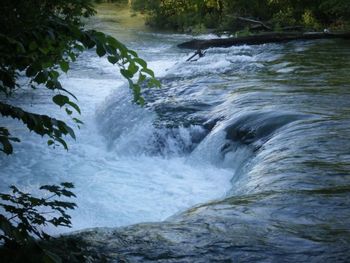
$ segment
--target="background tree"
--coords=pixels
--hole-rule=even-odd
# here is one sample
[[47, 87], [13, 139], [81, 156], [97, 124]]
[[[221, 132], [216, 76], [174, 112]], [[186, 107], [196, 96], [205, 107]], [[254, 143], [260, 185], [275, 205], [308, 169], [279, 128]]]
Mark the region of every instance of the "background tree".
[[146, 11], [149, 16], [149, 24], [156, 27], [174, 29], [181, 31], [186, 31], [189, 27], [208, 28], [216, 28], [222, 30], [236, 31], [242, 29], [247, 24], [237, 22], [237, 17], [244, 17], [266, 22], [273, 28], [277, 29], [282, 26], [289, 27], [293, 27], [298, 26], [306, 29], [322, 29], [326, 27], [332, 27], [336, 29], [343, 29], [349, 27], [350, 11], [350, 1], [346, 0], [190, 0], [186, 1], [168, 0], [133, 0], [132, 5], [135, 9]]

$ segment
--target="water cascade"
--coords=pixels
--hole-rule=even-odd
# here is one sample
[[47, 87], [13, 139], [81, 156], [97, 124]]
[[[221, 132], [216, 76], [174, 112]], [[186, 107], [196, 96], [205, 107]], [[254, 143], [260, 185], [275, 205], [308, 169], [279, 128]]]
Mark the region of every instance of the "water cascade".
[[[76, 187], [78, 209], [73, 212], [73, 230], [96, 227], [129, 227], [82, 234], [93, 246], [115, 239], [110, 249], [124, 254], [126, 248], [117, 245], [126, 241], [130, 259], [147, 261], [180, 258], [185, 262], [194, 262], [190, 255], [201, 255], [212, 263], [240, 257], [240, 262], [270, 262], [274, 259], [294, 261], [331, 262], [348, 260], [350, 217], [350, 118], [350, 80], [348, 72], [350, 65], [350, 50], [347, 42], [340, 40], [326, 40], [310, 42], [209, 49], [205, 56], [194, 62], [185, 62], [190, 54], [175, 47], [182, 41], [190, 39], [189, 35], [182, 35], [148, 32], [132, 27], [126, 30], [102, 18], [100, 28], [124, 41], [146, 59], [162, 82], [162, 89], [145, 90], [144, 96], [147, 102], [143, 108], [133, 104], [131, 94], [113, 66], [89, 53], [83, 54], [63, 81], [65, 86], [79, 98], [84, 124], [77, 132], [77, 141], [69, 141], [69, 151], [48, 148], [40, 137], [29, 133], [14, 120], [2, 120], [23, 142], [15, 146], [15, 154], [9, 157], [0, 156], [0, 190], [4, 192], [9, 184], [16, 184], [24, 190], [33, 192], [42, 184], [72, 181]], [[44, 111], [64, 119], [64, 113], [52, 107], [49, 92], [35, 91], [36, 96], [30, 96], [31, 89], [24, 89], [13, 98], [17, 104], [32, 111]], [[66, 229], [48, 229], [55, 234], [65, 232]], [[130, 225], [145, 222], [155, 222], [150, 224]]]

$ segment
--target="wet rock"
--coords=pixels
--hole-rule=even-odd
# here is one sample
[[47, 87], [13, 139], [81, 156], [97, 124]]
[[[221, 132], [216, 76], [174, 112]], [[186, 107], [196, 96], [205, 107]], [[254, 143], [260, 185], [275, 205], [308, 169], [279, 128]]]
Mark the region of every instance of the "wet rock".
[[[109, 262], [275, 262], [346, 262], [350, 260], [350, 255], [347, 251], [350, 244], [349, 232], [345, 231], [337, 231], [334, 226], [341, 226], [349, 230], [350, 223], [336, 217], [337, 209], [342, 209], [336, 206], [332, 214], [326, 212], [327, 200], [330, 196], [322, 196], [322, 191], [305, 191], [283, 192], [272, 191], [263, 193], [230, 198], [198, 206], [171, 218], [164, 222], [140, 224], [122, 228], [110, 229], [93, 229], [74, 234], [74, 238], [79, 238], [84, 245], [86, 250], [95, 255], [95, 258], [105, 258]], [[304, 213], [304, 208], [310, 212], [310, 208], [318, 209], [319, 213], [313, 215]]]
[[275, 131], [284, 126], [295, 121], [303, 119], [307, 117], [306, 115], [296, 114], [281, 112], [272, 112], [256, 112], [245, 114], [240, 117], [233, 120], [232, 123], [227, 126], [225, 130], [227, 134], [226, 138], [233, 141], [237, 141], [246, 144], [250, 144], [259, 141], [265, 141], [273, 135]]

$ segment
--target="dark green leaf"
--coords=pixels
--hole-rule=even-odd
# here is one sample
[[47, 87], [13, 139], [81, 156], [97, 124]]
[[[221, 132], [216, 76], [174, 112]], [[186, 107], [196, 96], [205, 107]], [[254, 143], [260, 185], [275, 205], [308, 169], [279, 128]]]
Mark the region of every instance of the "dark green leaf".
[[29, 50], [32, 51], [36, 50], [36, 49], [38, 46], [36, 42], [32, 41], [33, 42], [30, 42], [29, 46]]
[[138, 55], [135, 51], [128, 49], [128, 53], [135, 57], [138, 57]]
[[52, 98], [53, 102], [61, 107], [66, 104], [70, 102], [68, 97], [64, 95], [59, 94], [57, 95], [56, 95]]
[[70, 188], [68, 189], [73, 188], [74, 188], [74, 184], [70, 182], [64, 182], [60, 183], [60, 185], [66, 188]]
[[69, 68], [69, 63], [66, 61], [62, 60], [59, 64], [60, 64], [60, 67], [63, 72], [68, 72]]
[[108, 56], [107, 58], [110, 63], [112, 64], [116, 64], [119, 60], [120, 59], [116, 56]]
[[68, 101], [67, 104], [74, 108], [80, 115], [81, 113], [80, 109], [78, 105], [71, 101]]
[[125, 69], [121, 69], [120, 71], [123, 76], [128, 79], [132, 78], [133, 76], [132, 72], [130, 72], [130, 71]]
[[161, 87], [161, 85], [160, 81], [154, 78], [153, 78], [149, 80], [148, 85], [150, 87]]
[[47, 81], [48, 77], [48, 73], [45, 69], [44, 71], [39, 72], [36, 76], [34, 80], [39, 84], [45, 83]]
[[96, 50], [97, 55], [100, 57], [104, 56], [106, 53], [106, 51], [102, 45], [97, 45]]
[[0, 147], [0, 151], [4, 152], [6, 154], [12, 154], [13, 150], [13, 148], [8, 138], [9, 137], [1, 136], [0, 137], [0, 142], [2, 145], [3, 146], [2, 149]]
[[147, 68], [147, 64], [143, 59], [139, 58], [134, 58], [133, 60], [137, 63], [144, 68]]
[[67, 108], [65, 110], [68, 115], [72, 115], [73, 112]]
[[68, 146], [66, 142], [64, 142], [66, 141], [61, 138], [57, 137], [56, 140], [58, 142], [63, 146], [65, 150], [68, 150]]
[[52, 71], [48, 71], [50, 72], [48, 73], [50, 77], [50, 78], [55, 79], [57, 79], [59, 76], [59, 72], [58, 72], [54, 70], [50, 70]]
[[128, 69], [128, 70], [133, 76], [136, 72], [137, 74], [137, 72], [139, 68], [135, 63], [130, 63]]
[[84, 124], [82, 121], [76, 118], [73, 118], [73, 121], [79, 124]]
[[148, 74], [149, 75], [153, 78], [155, 78], [154, 73], [151, 69], [147, 68], [143, 68], [141, 71]]
[[26, 76], [29, 77], [35, 76], [38, 72], [38, 71], [35, 67], [31, 66], [29, 66], [26, 70]]

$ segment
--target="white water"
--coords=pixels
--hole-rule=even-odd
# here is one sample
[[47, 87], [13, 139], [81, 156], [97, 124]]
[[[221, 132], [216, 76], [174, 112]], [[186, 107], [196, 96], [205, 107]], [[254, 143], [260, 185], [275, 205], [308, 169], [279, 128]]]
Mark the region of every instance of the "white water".
[[[134, 105], [126, 84], [118, 72], [118, 68], [112, 66], [104, 59], [100, 59], [92, 52], [86, 52], [72, 66], [72, 70], [62, 80], [63, 86], [74, 93], [78, 98], [82, 113], [79, 117], [85, 124], [80, 129], [76, 129], [77, 141], [68, 139], [69, 147], [68, 152], [59, 147], [55, 149], [47, 147], [46, 139], [30, 133], [18, 122], [10, 120], [1, 120], [0, 126], [8, 126], [14, 136], [21, 138], [22, 142], [15, 145], [13, 156], [0, 156], [0, 191], [6, 191], [9, 185], [14, 184], [24, 191], [38, 193], [38, 188], [44, 184], [57, 184], [64, 181], [74, 182], [75, 186], [77, 209], [71, 212], [73, 225], [71, 229], [48, 229], [52, 233], [57, 233], [94, 227], [116, 227], [142, 222], [163, 220], [194, 205], [223, 197], [232, 189], [232, 179], [235, 173], [252, 153], [250, 149], [238, 147], [222, 157], [221, 148], [225, 140], [223, 131], [219, 127], [198, 145], [192, 154], [186, 153], [186, 149], [193, 145], [192, 137], [203, 132], [201, 127], [194, 125], [186, 128], [181, 127], [170, 130], [153, 126], [157, 114], [148, 109]], [[147, 59], [148, 64], [155, 72], [157, 77], [173, 78], [171, 77], [190, 78], [194, 76], [204, 76], [214, 72], [220, 74], [237, 69], [242, 70], [246, 64], [258, 67], [267, 60], [266, 53], [252, 51], [251, 47], [235, 47], [227, 49], [210, 49], [205, 57], [193, 64], [185, 61], [191, 55], [173, 47], [189, 37], [185, 35], [170, 35], [129, 31], [116, 27], [113, 23], [108, 29], [119, 37]], [[44, 90], [35, 90], [28, 89], [19, 91], [14, 102], [29, 111], [43, 113], [67, 120], [65, 112], [54, 106], [51, 101], [52, 94]], [[215, 100], [225, 96], [221, 91], [207, 91], [205, 81], [188, 95], [200, 99], [204, 94]], [[168, 94], [165, 100], [171, 102], [173, 98]], [[175, 95], [181, 87], [174, 86]], [[219, 108], [213, 111], [219, 113], [223, 111]]]
[[[54, 149], [47, 147], [45, 140], [34, 134], [29, 134], [20, 123], [7, 119], [4, 123], [12, 128], [13, 135], [19, 136], [23, 142], [15, 145], [15, 153], [9, 157], [1, 156], [0, 162], [1, 170], [1, 190], [5, 191], [8, 185], [14, 184], [25, 191], [36, 193], [40, 185], [69, 181], [75, 183], [78, 208], [71, 213], [73, 225], [72, 230], [94, 227], [116, 227], [140, 222], [164, 220], [175, 213], [202, 202], [222, 197], [231, 187], [232, 170], [225, 169], [197, 160], [192, 161], [178, 154], [180, 146], [174, 138], [166, 138], [166, 152], [157, 156], [148, 154], [148, 148], [156, 142], [152, 137], [154, 130], [152, 124], [155, 114], [148, 110], [132, 104], [125, 84], [115, 69], [103, 60], [95, 58], [88, 54], [80, 58], [69, 75], [63, 79], [64, 87], [73, 92], [78, 97], [82, 112], [81, 120], [85, 123], [77, 133], [77, 141], [68, 140], [69, 148], [68, 153], [60, 147]], [[50, 104], [50, 95], [44, 91], [28, 91], [18, 94], [19, 105], [32, 111], [43, 112], [67, 119], [64, 113]], [[152, 69], [161, 74], [167, 71], [163, 62], [151, 61]], [[179, 132], [180, 142], [189, 143], [190, 130], [184, 128]], [[69, 229], [49, 229], [51, 233], [64, 232]], [[113, 124], [109, 130], [104, 129], [109, 124]], [[168, 66], [174, 65], [177, 61], [171, 61]], [[32, 93], [40, 96], [27, 96]], [[111, 101], [117, 102], [108, 107]]]

